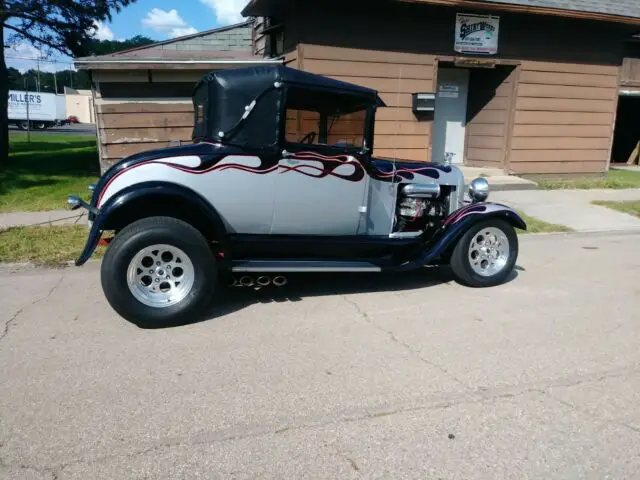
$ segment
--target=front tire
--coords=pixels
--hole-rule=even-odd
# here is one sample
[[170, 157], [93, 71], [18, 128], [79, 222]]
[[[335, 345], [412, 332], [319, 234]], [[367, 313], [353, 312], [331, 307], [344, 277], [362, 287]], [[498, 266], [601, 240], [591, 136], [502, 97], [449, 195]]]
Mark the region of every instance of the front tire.
[[501, 284], [512, 274], [518, 255], [518, 237], [513, 227], [505, 221], [498, 219], [489, 219], [472, 226], [459, 240], [451, 256], [451, 268], [456, 278], [460, 283], [472, 287], [489, 287]]
[[188, 323], [198, 320], [209, 302], [216, 285], [217, 275], [215, 256], [203, 235], [190, 224], [171, 217], [150, 217], [135, 222], [122, 229], [110, 244], [101, 265], [101, 282], [104, 293], [109, 303], [116, 312], [126, 319], [144, 328], [155, 328]]

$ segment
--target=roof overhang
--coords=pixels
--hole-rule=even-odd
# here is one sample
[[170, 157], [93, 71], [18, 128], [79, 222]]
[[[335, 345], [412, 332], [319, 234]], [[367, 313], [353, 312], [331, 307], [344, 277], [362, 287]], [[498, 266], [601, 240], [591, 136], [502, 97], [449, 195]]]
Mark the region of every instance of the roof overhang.
[[230, 67], [247, 66], [255, 66], [263, 64], [282, 64], [284, 59], [242, 59], [234, 60], [230, 59], [210, 60], [204, 60], [140, 59], [119, 59], [81, 58], [74, 61], [75, 68], [82, 70], [108, 70], [139, 69], [156, 70], [160, 69], [164, 70], [169, 69], [196, 69], [200, 70], [215, 69], [222, 69]]
[[[630, 17], [592, 12], [535, 6], [499, 3], [489, 1], [467, 0], [394, 0], [398, 2], [436, 5], [485, 10], [491, 10], [542, 15], [548, 15], [589, 20], [603, 21], [633, 25], [640, 25], [640, 18]], [[251, 0], [241, 12], [243, 16], [269, 16], [280, 9], [292, 3], [292, 0]]]

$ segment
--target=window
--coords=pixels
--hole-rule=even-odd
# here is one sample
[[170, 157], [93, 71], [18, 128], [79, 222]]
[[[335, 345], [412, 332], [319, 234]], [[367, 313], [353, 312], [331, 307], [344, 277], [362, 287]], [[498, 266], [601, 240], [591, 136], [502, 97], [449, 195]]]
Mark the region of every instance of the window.
[[313, 91], [292, 88], [287, 91], [285, 140], [289, 143], [332, 146], [350, 148], [359, 148], [363, 146], [366, 131], [368, 104], [355, 96]]

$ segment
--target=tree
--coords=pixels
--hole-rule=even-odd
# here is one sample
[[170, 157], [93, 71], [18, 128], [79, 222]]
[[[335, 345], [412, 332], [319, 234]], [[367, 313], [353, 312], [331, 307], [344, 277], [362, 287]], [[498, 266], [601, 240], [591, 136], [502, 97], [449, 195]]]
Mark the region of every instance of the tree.
[[4, 55], [5, 47], [4, 32], [10, 33], [9, 42], [27, 41], [39, 48], [46, 48], [74, 56], [85, 56], [89, 50], [95, 31], [95, 21], [111, 20], [111, 14], [136, 1], [134, 0], [0, 0], [0, 73], [0, 167], [7, 164], [9, 151], [7, 110], [8, 106], [8, 91], [9, 79]]
[[154, 43], [152, 39], [141, 35], [137, 35], [129, 39], [121, 41], [117, 40], [99, 40], [95, 39], [91, 41], [87, 47], [87, 55], [103, 55], [115, 53], [121, 51], [140, 47]]
[[[54, 73], [41, 71], [39, 75], [32, 69], [23, 73], [11, 66], [8, 70], [8, 90], [34, 90], [39, 87], [39, 91], [63, 94], [65, 85], [77, 89], [90, 89], [91, 87], [88, 72], [84, 70], [75, 71], [67, 69], [55, 72], [55, 82], [54, 79]], [[57, 92], [54, 90], [57, 85]]]

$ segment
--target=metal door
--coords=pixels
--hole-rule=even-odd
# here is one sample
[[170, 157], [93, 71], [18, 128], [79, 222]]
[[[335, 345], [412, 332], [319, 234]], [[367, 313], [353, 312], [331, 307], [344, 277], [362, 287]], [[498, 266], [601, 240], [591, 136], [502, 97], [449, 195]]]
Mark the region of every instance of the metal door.
[[435, 116], [432, 137], [432, 161], [440, 163], [448, 162], [455, 164], [462, 164], [464, 160], [466, 119], [469, 82], [469, 70], [457, 68], [438, 68], [437, 90], [435, 102]]

